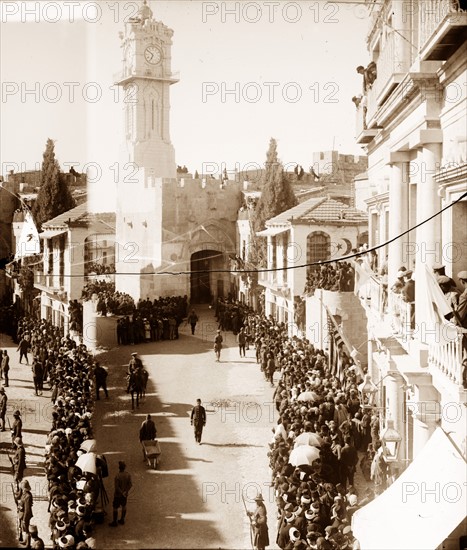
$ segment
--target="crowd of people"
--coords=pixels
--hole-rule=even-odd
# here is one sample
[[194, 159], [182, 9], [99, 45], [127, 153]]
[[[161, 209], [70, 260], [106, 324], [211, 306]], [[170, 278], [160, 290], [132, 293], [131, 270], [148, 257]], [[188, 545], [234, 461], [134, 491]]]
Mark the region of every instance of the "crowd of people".
[[234, 300], [229, 295], [226, 299], [218, 298], [215, 305], [215, 316], [218, 322], [219, 329], [223, 331], [232, 331], [234, 335], [237, 335], [244, 324], [245, 320], [251, 309], [246, 305], [238, 301]]
[[187, 296], [173, 296], [169, 297], [163, 297], [152, 300], [140, 300], [132, 313], [121, 318], [117, 322], [117, 340], [119, 345], [139, 344], [150, 341], [151, 342], [162, 340], [174, 340], [179, 338], [179, 328], [184, 319], [187, 317], [188, 303]]
[[[269, 457], [277, 506], [277, 545], [282, 549], [353, 549], [360, 548], [351, 531], [351, 517], [354, 511], [374, 498], [374, 489], [367, 489], [363, 495], [355, 488], [355, 475], [358, 465], [367, 481], [373, 480], [382, 491], [385, 481], [385, 466], [379, 434], [379, 417], [362, 409], [357, 388], [361, 378], [350, 356], [342, 349], [342, 371], [338, 377], [329, 370], [327, 354], [316, 348], [305, 339], [289, 338], [285, 324], [278, 324], [271, 318], [250, 314], [246, 320], [244, 330], [253, 335], [256, 348], [256, 357], [267, 380], [273, 382], [274, 373], [280, 371], [280, 376], [273, 396], [279, 416], [270, 445]], [[299, 448], [302, 443], [316, 444], [309, 461], [295, 461], [295, 454], [303, 452]], [[362, 458], [357, 454], [362, 451]]]
[[84, 301], [91, 300], [95, 300], [97, 313], [105, 316], [109, 313], [113, 315], [129, 315], [135, 310], [135, 304], [133, 298], [128, 294], [122, 292], [116, 291], [114, 283], [105, 281], [94, 281], [86, 284], [83, 289], [81, 299]]
[[[47, 477], [50, 519], [49, 524], [53, 548], [84, 549], [95, 547], [95, 540], [92, 534], [98, 499], [103, 488], [102, 479], [106, 474], [105, 460], [101, 457], [93, 467], [80, 467], [79, 456], [85, 453], [85, 442], [93, 437], [92, 429], [93, 393], [95, 365], [91, 356], [84, 345], [78, 345], [70, 337], [64, 337], [60, 328], [52, 326], [48, 321], [23, 318], [18, 321], [16, 339], [19, 343], [28, 341], [29, 347], [25, 346], [26, 360], [31, 352], [34, 378], [39, 377], [34, 386], [49, 383], [53, 406], [51, 412], [51, 429], [48, 435], [45, 451], [45, 472]], [[19, 537], [28, 547], [43, 548], [44, 544], [38, 533], [37, 526], [31, 524], [33, 503], [33, 498], [28, 480], [23, 478], [28, 468], [15, 469], [15, 480], [17, 484], [16, 498], [20, 523]], [[21, 411], [14, 412], [15, 420], [12, 431], [13, 444], [18, 448], [23, 446], [21, 431]]]
[[308, 271], [305, 289], [305, 293], [312, 295], [316, 289], [321, 289], [333, 291], [353, 292], [354, 288], [355, 273], [353, 267], [350, 263], [341, 261], [330, 264], [323, 264], [319, 266], [311, 266]]

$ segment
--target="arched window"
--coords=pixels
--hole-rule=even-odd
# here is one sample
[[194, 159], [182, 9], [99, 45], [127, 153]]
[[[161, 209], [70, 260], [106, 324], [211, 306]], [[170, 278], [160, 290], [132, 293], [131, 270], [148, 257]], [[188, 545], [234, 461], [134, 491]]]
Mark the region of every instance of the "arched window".
[[307, 240], [307, 263], [312, 263], [326, 260], [330, 259], [330, 237], [327, 233], [319, 231], [315, 231], [308, 235]]

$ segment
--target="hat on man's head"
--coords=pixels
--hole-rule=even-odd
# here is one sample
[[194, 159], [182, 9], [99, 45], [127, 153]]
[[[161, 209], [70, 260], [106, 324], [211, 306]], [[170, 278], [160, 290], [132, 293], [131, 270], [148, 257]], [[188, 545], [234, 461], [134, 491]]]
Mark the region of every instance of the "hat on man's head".
[[19, 416], [21, 416], [21, 412], [19, 410], [15, 410], [17, 411], [14, 411], [13, 415], [14, 417]]
[[131, 354], [132, 356], [136, 356], [137, 354], [137, 352], [132, 352]]
[[61, 520], [60, 520], [55, 523], [55, 528], [59, 531], [65, 531], [67, 526], [65, 522]]
[[300, 539], [300, 532], [297, 528], [293, 527], [289, 529], [289, 535], [291, 542], [294, 542]]
[[38, 529], [36, 525], [32, 524], [30, 524], [29, 527], [29, 533], [32, 534], [36, 534], [38, 533]]
[[259, 493], [254, 499], [255, 501], [259, 501], [264, 502], [264, 501], [263, 497], [261, 493]]
[[467, 280], [467, 272], [466, 270], [462, 270], [464, 271], [459, 272], [457, 276], [458, 278], [463, 280]]
[[434, 271], [438, 271], [446, 267], [442, 264], [438, 262], [433, 264], [432, 268]]

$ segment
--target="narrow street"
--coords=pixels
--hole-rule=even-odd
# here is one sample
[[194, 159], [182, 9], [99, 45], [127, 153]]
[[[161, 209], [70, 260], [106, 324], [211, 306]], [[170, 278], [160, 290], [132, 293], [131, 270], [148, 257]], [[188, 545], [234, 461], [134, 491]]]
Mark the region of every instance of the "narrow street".
[[[272, 401], [273, 390], [265, 381], [255, 359], [255, 350], [251, 347], [245, 358], [240, 360], [234, 334], [223, 332], [224, 344], [220, 363], [216, 363], [212, 347], [216, 326], [212, 309], [196, 308], [200, 319], [193, 337], [189, 326], [180, 326], [180, 339], [119, 348], [102, 356], [102, 364], [109, 368], [108, 386], [110, 399], [97, 401], [95, 422], [98, 451], [106, 455], [110, 472], [105, 484], [109, 499], [105, 523], [96, 530], [97, 548], [216, 548], [251, 549], [249, 522], [245, 512], [242, 495], [251, 511], [255, 508], [253, 499], [260, 490], [265, 498], [268, 513], [271, 543], [275, 538], [275, 505], [268, 464], [267, 451], [275, 416]], [[113, 494], [113, 478], [117, 471], [119, 460], [124, 460], [133, 480], [133, 487], [129, 499], [126, 525], [115, 528], [109, 527]], [[137, 351], [150, 374], [145, 401], [135, 412], [131, 412], [131, 399], [125, 392], [126, 385], [125, 372], [132, 351]], [[154, 418], [162, 451], [161, 460], [157, 470], [148, 469], [138, 439], [139, 426], [149, 412]], [[190, 421], [190, 411], [199, 396], [207, 410], [207, 421], [202, 445], [196, 444]]]

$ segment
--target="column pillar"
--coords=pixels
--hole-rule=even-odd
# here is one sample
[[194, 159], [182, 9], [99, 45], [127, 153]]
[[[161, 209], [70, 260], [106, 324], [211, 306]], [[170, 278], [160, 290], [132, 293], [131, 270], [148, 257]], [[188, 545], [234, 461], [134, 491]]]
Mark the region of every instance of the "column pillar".
[[391, 371], [390, 376], [383, 381], [386, 388], [386, 393], [387, 419], [392, 419], [394, 422], [394, 428], [398, 431], [402, 438], [400, 443], [399, 460], [403, 459], [406, 455], [405, 421], [405, 412], [404, 393], [403, 386], [405, 382], [404, 378], [396, 371]]
[[[435, 173], [440, 169], [441, 151], [441, 143], [432, 143], [428, 144], [424, 144], [422, 150], [418, 164], [417, 183], [417, 224], [438, 213], [441, 207], [441, 200], [438, 194], [438, 185], [434, 178]], [[441, 230], [441, 216], [436, 216], [433, 219], [419, 227], [416, 231], [416, 239], [417, 243], [416, 260], [429, 265], [442, 261]]]
[[[407, 153], [391, 153], [390, 158], [391, 170], [389, 192], [389, 239], [392, 239], [408, 229], [408, 210], [409, 158]], [[398, 240], [397, 239], [388, 246], [388, 280], [390, 285], [395, 281], [399, 268], [403, 265], [407, 267], [407, 250], [408, 234]]]
[[[424, 144], [418, 158], [418, 169], [416, 174], [417, 188], [416, 208], [417, 212], [417, 224], [437, 214], [441, 207], [441, 200], [438, 194], [438, 187], [433, 175], [439, 170], [441, 155], [441, 144], [437, 143]], [[417, 270], [427, 265], [429, 269], [434, 264], [442, 261], [441, 224], [441, 218], [439, 214], [416, 229], [415, 260]], [[428, 318], [425, 291], [423, 285], [418, 285], [415, 281], [415, 301], [416, 305], [415, 314], [416, 327], [422, 327]]]
[[411, 63], [410, 18], [407, 13], [407, 7], [404, 2], [392, 2], [391, 6], [393, 17], [392, 21], [394, 42], [394, 72], [399, 73], [405, 73], [409, 68]]

